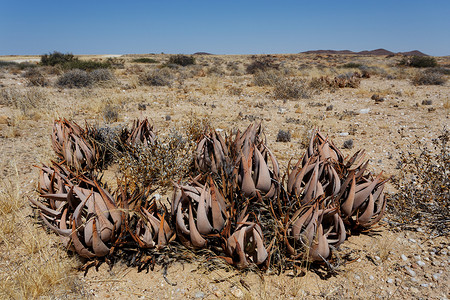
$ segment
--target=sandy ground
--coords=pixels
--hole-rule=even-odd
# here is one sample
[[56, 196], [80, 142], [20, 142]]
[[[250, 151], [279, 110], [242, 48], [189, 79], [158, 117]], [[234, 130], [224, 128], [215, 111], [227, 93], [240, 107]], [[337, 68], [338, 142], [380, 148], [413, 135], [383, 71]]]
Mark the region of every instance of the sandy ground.
[[[359, 88], [346, 88], [314, 95], [310, 99], [286, 100], [273, 98], [270, 87], [259, 87], [252, 84], [252, 75], [213, 75], [189, 77], [168, 87], [132, 86], [136, 75], [128, 68], [115, 71], [121, 83], [113, 87], [98, 87], [87, 90], [57, 88], [52, 86], [37, 88], [48, 100], [38, 111], [26, 111], [0, 104], [0, 169], [3, 177], [13, 176], [17, 171], [24, 194], [33, 195], [38, 175], [35, 165], [48, 162], [53, 157], [49, 137], [53, 120], [57, 117], [66, 117], [83, 124], [85, 120], [105, 124], [103, 113], [106, 102], [118, 108], [120, 118], [113, 125], [129, 123], [134, 119], [147, 117], [153, 121], [159, 134], [164, 135], [171, 129], [181, 130], [189, 116], [209, 117], [216, 128], [227, 130], [233, 128], [245, 129], [252, 121], [262, 121], [268, 143], [285, 171], [290, 158], [299, 159], [305, 149], [302, 144], [312, 127], [318, 127], [340, 147], [350, 138], [354, 141], [354, 149], [342, 149], [346, 156], [361, 148], [365, 148], [370, 158], [370, 170], [377, 174], [383, 169], [387, 176], [395, 175], [399, 151], [407, 149], [409, 142], [417, 138], [429, 142], [446, 126], [450, 125], [449, 111], [450, 83], [440, 86], [413, 86], [408, 79], [387, 79], [379, 76], [363, 79]], [[91, 268], [86, 276], [77, 271], [78, 287], [70, 294], [73, 298], [158, 299], [267, 299], [277, 297], [281, 299], [333, 299], [342, 298], [447, 299], [450, 295], [449, 285], [450, 241], [448, 236], [435, 237], [428, 235], [427, 228], [413, 226], [414, 230], [403, 231], [386, 225], [389, 213], [380, 226], [370, 233], [351, 236], [340, 248], [338, 255], [351, 257], [351, 261], [343, 261], [334, 275], [326, 277], [322, 269], [313, 269], [297, 277], [291, 271], [283, 274], [258, 274], [233, 270], [208, 270], [203, 263], [174, 263], [168, 268], [166, 280], [159, 265], [153, 271], [137, 273], [137, 269], [118, 263], [110, 271], [106, 264], [101, 265], [98, 272]], [[0, 78], [0, 85], [4, 88], [26, 89], [26, 79], [19, 73], [3, 72]], [[199, 61], [213, 63], [218, 57], [224, 65], [232, 61], [242, 61], [241, 69], [250, 58], [245, 56], [204, 56]], [[289, 66], [314, 62], [313, 57], [281, 56], [277, 59], [288, 61]], [[276, 142], [276, 136], [280, 129], [292, 132], [292, 140], [286, 143]], [[383, 95], [385, 101], [377, 103], [370, 98], [375, 92]], [[243, 90], [237, 95], [229, 94], [232, 86]], [[394, 193], [394, 188], [388, 184], [387, 193]], [[146, 104], [146, 110], [138, 110], [138, 105]], [[423, 105], [423, 100], [431, 100], [432, 105]], [[343, 57], [338, 59], [344, 61], [356, 59]], [[170, 191], [162, 197], [171, 197]]]

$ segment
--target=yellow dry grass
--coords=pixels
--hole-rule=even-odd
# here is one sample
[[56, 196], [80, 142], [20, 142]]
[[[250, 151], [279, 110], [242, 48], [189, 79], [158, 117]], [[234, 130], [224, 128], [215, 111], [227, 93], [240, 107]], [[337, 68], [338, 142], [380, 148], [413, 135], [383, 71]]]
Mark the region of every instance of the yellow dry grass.
[[63, 296], [69, 293], [75, 296], [77, 293], [78, 281], [75, 269], [78, 263], [76, 259], [68, 257], [66, 251], [62, 249], [56, 237], [48, 234], [36, 225], [36, 219], [29, 217], [31, 213], [23, 192], [20, 188], [17, 172], [15, 177], [0, 182], [0, 299], [33, 299], [48, 295], [57, 296]]

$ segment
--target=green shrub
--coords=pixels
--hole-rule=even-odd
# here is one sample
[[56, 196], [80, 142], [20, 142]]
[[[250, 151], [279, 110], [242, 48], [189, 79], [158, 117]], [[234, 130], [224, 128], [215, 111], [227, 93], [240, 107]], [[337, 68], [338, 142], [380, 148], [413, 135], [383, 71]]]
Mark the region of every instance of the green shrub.
[[192, 56], [183, 55], [179, 54], [180, 55], [176, 55], [170, 56], [168, 63], [169, 64], [174, 64], [182, 66], [185, 66], [195, 64], [195, 58]]
[[411, 57], [404, 57], [399, 63], [399, 65], [420, 68], [431, 67], [435, 67], [438, 65], [436, 60], [434, 57], [428, 56], [413, 56]]
[[64, 54], [60, 52], [56, 51], [53, 51], [55, 52], [49, 54], [45, 54], [41, 56], [41, 65], [48, 66], [52, 66], [61, 65], [78, 59], [76, 58], [75, 58], [73, 54], [69, 53]]
[[46, 66], [58, 66], [65, 70], [69, 70], [76, 69], [88, 71], [104, 68], [111, 68], [111, 62], [102, 62], [90, 60], [80, 60], [70, 53], [64, 54], [56, 51], [50, 54], [46, 54], [41, 56], [41, 65]]
[[94, 82], [94, 81], [89, 73], [83, 70], [75, 69], [67, 72], [58, 77], [57, 82], [56, 81], [57, 86], [68, 88], [74, 88], [91, 87]]
[[157, 63], [159, 62], [151, 58], [135, 58], [137, 59], [133, 59], [132, 62], [137, 63]]

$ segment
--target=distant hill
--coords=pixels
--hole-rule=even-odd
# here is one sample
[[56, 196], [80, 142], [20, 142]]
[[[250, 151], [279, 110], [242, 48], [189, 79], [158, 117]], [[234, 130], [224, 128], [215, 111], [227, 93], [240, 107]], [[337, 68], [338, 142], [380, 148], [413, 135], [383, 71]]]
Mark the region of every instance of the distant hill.
[[197, 53], [193, 53], [193, 55], [213, 55], [211, 53], [205, 52], [195, 52]]
[[397, 52], [397, 53], [383, 49], [379, 48], [381, 49], [370, 50], [370, 51], [366, 50], [358, 52], [350, 51], [352, 50], [314, 50], [302, 52], [302, 53], [311, 54], [344, 54], [349, 55], [347, 54], [362, 55], [377, 55], [381, 56], [396, 55], [402, 55], [413, 56], [411, 55], [420, 56], [429, 56], [417, 50], [416, 50], [405, 52]]

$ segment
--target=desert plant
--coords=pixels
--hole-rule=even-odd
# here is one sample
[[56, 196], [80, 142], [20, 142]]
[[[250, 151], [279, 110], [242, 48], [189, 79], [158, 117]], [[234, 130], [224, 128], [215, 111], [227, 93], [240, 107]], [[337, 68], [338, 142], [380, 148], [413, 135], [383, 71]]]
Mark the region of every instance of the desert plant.
[[90, 60], [82, 60], [74, 59], [76, 60], [69, 61], [62, 64], [61, 65], [62, 68], [67, 70], [78, 69], [86, 71], [91, 71], [97, 69], [104, 69], [109, 68], [111, 67], [110, 63], [106, 62], [102, 62]]
[[274, 63], [272, 59], [271, 59], [267, 57], [266, 58], [258, 59], [255, 60], [247, 66], [246, 70], [248, 74], [254, 74], [259, 71], [265, 71], [269, 69], [278, 69], [279, 65]]
[[13, 107], [21, 110], [22, 113], [27, 116], [32, 116], [36, 112], [42, 110], [48, 109], [50, 104], [48, 100], [48, 95], [44, 91], [44, 90], [37, 87], [31, 87], [24, 89], [8, 88], [4, 88], [0, 90], [0, 105], [12, 106]]
[[431, 67], [435, 67], [437, 66], [437, 62], [435, 58], [431, 56], [409, 56], [402, 58], [398, 65], [400, 65], [419, 68]]
[[190, 56], [178, 54], [179, 55], [174, 55], [170, 56], [169, 61], [168, 59], [168, 64], [173, 64], [182, 66], [186, 66], [195, 64], [195, 58], [192, 56]]
[[450, 179], [449, 175], [450, 169], [450, 132], [448, 128], [443, 128], [437, 138], [432, 139], [433, 149], [428, 148], [425, 141], [417, 139], [410, 141], [407, 149], [403, 150], [400, 154], [400, 159], [397, 164], [400, 171], [398, 176], [394, 178], [393, 182], [398, 191], [391, 197], [389, 209], [395, 220], [405, 227], [412, 224], [421, 224], [432, 230], [437, 234], [447, 235], [450, 231]]
[[99, 83], [112, 82], [116, 80], [114, 73], [107, 69], [94, 69], [90, 74], [91, 77], [94, 82]]
[[256, 86], [276, 86], [277, 83], [283, 80], [283, 77], [280, 71], [273, 69], [270, 69], [266, 70], [262, 70], [256, 71], [253, 75], [253, 81]]
[[109, 104], [107, 104], [104, 109], [103, 111], [103, 115], [106, 122], [108, 123], [117, 122], [119, 118], [119, 109], [117, 106], [113, 106]]
[[346, 63], [340, 66], [342, 68], [359, 68], [363, 66], [361, 63], [351, 62], [347, 63]]
[[281, 99], [297, 99], [301, 98], [306, 99], [311, 97], [311, 91], [305, 81], [295, 81], [287, 79], [282, 79], [284, 80], [279, 81], [275, 84], [274, 93], [274, 97]]
[[76, 58], [75, 58], [73, 54], [69, 53], [64, 54], [60, 52], [56, 51], [53, 51], [55, 52], [49, 54], [45, 54], [41, 56], [41, 62], [40, 60], [41, 65], [48, 66], [52, 66], [61, 65], [78, 59]]
[[155, 61], [157, 60], [150, 58], [145, 57], [141, 58], [136, 58], [132, 60], [132, 62], [137, 63], [158, 63], [158, 61]]
[[41, 71], [41, 70], [37, 68], [34, 68], [30, 69], [23, 74], [24, 77], [27, 78], [29, 85], [34, 86], [47, 86], [49, 82], [48, 81], [47, 79]]
[[441, 85], [445, 84], [446, 80], [447, 80], [443, 74], [436, 71], [432, 69], [431, 70], [421, 71], [416, 74], [411, 80], [412, 84], [417, 86], [418, 85]]
[[174, 77], [170, 69], [164, 68], [162, 69], [155, 69], [148, 72], [139, 76], [139, 81], [141, 85], [156, 86], [170, 86], [172, 81]]
[[277, 135], [276, 141], [279, 142], [290, 142], [291, 140], [291, 132], [289, 131], [282, 130], [280, 129]]
[[59, 77], [58, 78], [56, 84], [58, 86], [68, 88], [79, 88], [88, 87], [92, 86], [93, 82], [94, 82], [91, 76], [88, 72], [82, 70], [76, 69], [68, 71]]

